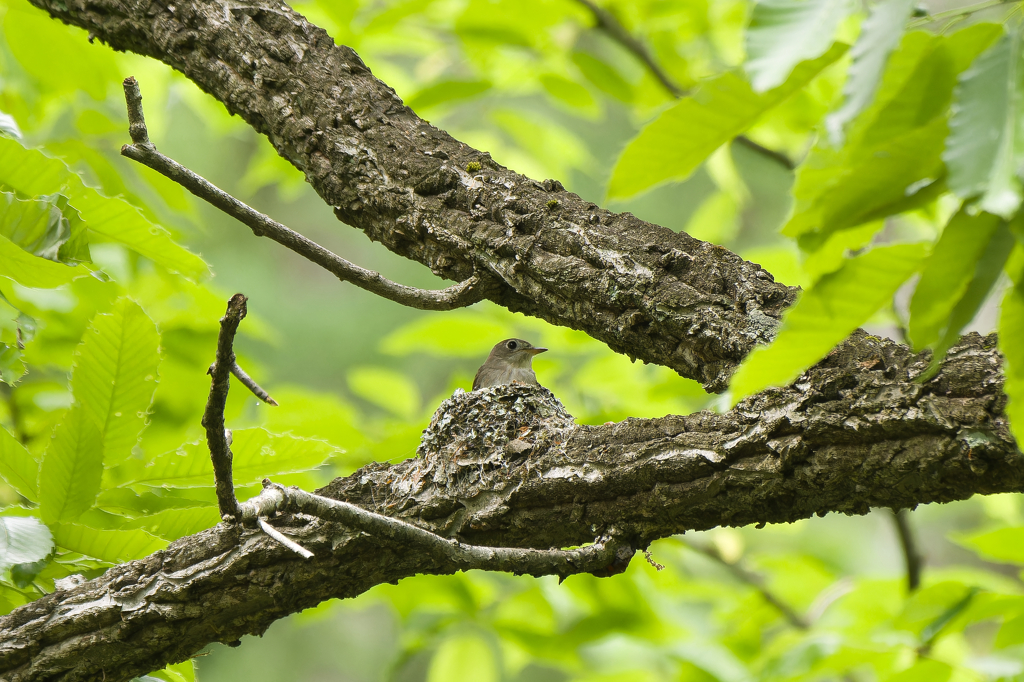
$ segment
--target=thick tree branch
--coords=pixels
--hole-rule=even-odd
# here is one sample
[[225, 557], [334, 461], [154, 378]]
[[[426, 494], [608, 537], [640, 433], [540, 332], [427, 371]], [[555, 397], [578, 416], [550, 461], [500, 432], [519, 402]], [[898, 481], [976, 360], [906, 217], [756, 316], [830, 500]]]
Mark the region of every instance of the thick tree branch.
[[154, 57], [180, 71], [271, 140], [278, 152], [306, 174], [307, 180], [343, 221], [360, 229], [395, 252], [425, 264], [442, 277], [462, 282], [476, 274], [495, 283], [485, 296], [505, 307], [585, 332], [633, 358], [668, 366], [716, 391], [724, 389], [730, 373], [755, 344], [772, 339], [782, 310], [792, 302], [797, 289], [777, 284], [770, 274], [724, 249], [623, 214], [609, 212], [566, 192], [557, 181], [537, 182], [509, 170], [418, 118], [389, 87], [375, 79], [352, 49], [341, 46], [286, 5], [247, 0], [226, 5], [216, 0], [191, 0], [173, 3], [114, 0], [31, 0], [57, 18], [83, 28], [112, 47]]
[[[243, 223], [257, 236], [266, 236], [332, 273], [341, 281], [348, 282], [384, 298], [407, 306], [424, 310], [450, 310], [470, 305], [484, 299], [485, 288], [475, 274], [457, 285], [439, 291], [423, 290], [395, 283], [375, 272], [356, 265], [250, 207], [212, 184], [200, 176], [159, 152], [149, 139], [142, 108], [142, 99], [138, 83], [133, 77], [125, 78], [124, 87], [129, 119], [129, 131], [134, 144], [122, 146], [121, 154], [143, 164], [182, 186], [190, 192]], [[243, 375], [235, 374], [244, 383]]]
[[[858, 334], [787, 388], [768, 391], [723, 414], [708, 413], [580, 427], [545, 388], [510, 385], [456, 395], [442, 404], [422, 440], [418, 457], [396, 465], [373, 464], [320, 490], [318, 494], [410, 523], [436, 535], [478, 545], [546, 549], [584, 544], [612, 529], [633, 548], [642, 548], [655, 539], [692, 529], [792, 521], [830, 512], [864, 514], [872, 507], [900, 508], [967, 498], [973, 494], [1018, 491], [1024, 487], [1024, 459], [1011, 438], [1004, 412], [1001, 364], [994, 337], [969, 336], [951, 350], [940, 374], [923, 384], [914, 380], [928, 367], [930, 353], [915, 354], [894, 342]], [[225, 524], [178, 542], [146, 559], [113, 567], [104, 576], [68, 590], [59, 590], [0, 618], [0, 678], [23, 682], [49, 680], [122, 680], [188, 657], [212, 641], [233, 642], [246, 633], [261, 633], [275, 620], [329, 598], [356, 596], [374, 585], [421, 573], [452, 573], [466, 567], [452, 559], [338, 524], [295, 515], [277, 518], [275, 525], [316, 555], [307, 561], [253, 528]]]

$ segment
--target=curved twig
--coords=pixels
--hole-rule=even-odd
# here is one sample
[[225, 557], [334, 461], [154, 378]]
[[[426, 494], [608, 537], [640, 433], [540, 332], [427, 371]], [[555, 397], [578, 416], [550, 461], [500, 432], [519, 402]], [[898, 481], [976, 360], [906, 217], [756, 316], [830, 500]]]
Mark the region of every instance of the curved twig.
[[363, 268], [341, 257], [235, 198], [192, 171], [159, 152], [149, 139], [142, 108], [142, 99], [138, 83], [134, 77], [127, 77], [123, 83], [127, 106], [132, 144], [122, 146], [121, 154], [156, 171], [250, 228], [256, 236], [265, 236], [334, 274], [339, 280], [349, 282], [362, 289], [402, 305], [423, 310], [443, 311], [469, 306], [483, 299], [486, 292], [481, 279], [475, 275], [456, 285], [440, 290], [424, 290], [396, 283], [371, 270]]

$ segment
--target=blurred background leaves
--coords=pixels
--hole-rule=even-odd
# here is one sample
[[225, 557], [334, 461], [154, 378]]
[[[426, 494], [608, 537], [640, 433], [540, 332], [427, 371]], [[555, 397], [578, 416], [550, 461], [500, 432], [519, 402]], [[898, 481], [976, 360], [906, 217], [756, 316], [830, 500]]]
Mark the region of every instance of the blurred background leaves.
[[[52, 591], [55, 580], [77, 572], [89, 577], [218, 522], [200, 421], [219, 318], [230, 293], [243, 290], [251, 299], [237, 346], [242, 364], [282, 405], [271, 410], [236, 387], [228, 404], [243, 499], [262, 475], [310, 489], [367, 462], [411, 457], [436, 405], [457, 387], [465, 387], [495, 341], [516, 336], [553, 349], [535, 361], [538, 376], [583, 424], [725, 407], [749, 391], [796, 376], [857, 324], [943, 353], [963, 330], [1001, 327], [1010, 396], [1024, 396], [1024, 229], [1020, 221], [1021, 61], [1019, 3], [987, 2], [965, 7], [893, 0], [864, 4], [833, 0], [614, 0], [594, 7], [576, 0], [313, 0], [293, 6], [359, 54], [417, 113], [523, 174], [556, 178], [585, 198], [725, 246], [807, 292], [786, 318], [776, 346], [753, 354], [727, 396], [710, 396], [665, 368], [636, 365], [583, 335], [484, 304], [446, 314], [410, 311], [344, 285], [189, 197], [179, 186], [117, 155], [128, 138], [120, 80], [134, 74], [142, 85], [151, 137], [167, 153], [226, 190], [359, 264], [413, 286], [442, 287], [442, 281], [342, 225], [263, 139], [183, 78], [158, 63], [111, 51], [18, 0], [0, 0], [0, 503], [0, 612]], [[1021, 587], [1023, 516], [1019, 495], [1002, 495], [919, 509], [909, 517], [926, 563], [920, 589], [908, 594], [900, 545], [889, 513], [815, 519], [760, 530], [723, 528], [655, 543], [652, 564], [638, 558], [616, 578], [535, 579], [486, 574], [412, 578], [343, 603], [327, 603], [274, 625], [265, 637], [151, 674], [169, 682], [228, 680], [814, 680], [1024, 680], [1024, 594]], [[129, 365], [142, 369], [104, 394], [102, 379]], [[1024, 423], [1024, 398], [1008, 406], [1016, 425]], [[130, 332], [143, 341], [120, 346], [113, 341]]]

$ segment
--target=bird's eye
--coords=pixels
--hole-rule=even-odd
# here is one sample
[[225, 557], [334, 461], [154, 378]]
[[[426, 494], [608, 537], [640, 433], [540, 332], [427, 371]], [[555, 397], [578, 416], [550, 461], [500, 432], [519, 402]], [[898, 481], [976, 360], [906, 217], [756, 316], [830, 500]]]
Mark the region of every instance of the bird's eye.
[[509, 340], [506, 345], [509, 350], [516, 350], [518, 346], [517, 342], [513, 340]]

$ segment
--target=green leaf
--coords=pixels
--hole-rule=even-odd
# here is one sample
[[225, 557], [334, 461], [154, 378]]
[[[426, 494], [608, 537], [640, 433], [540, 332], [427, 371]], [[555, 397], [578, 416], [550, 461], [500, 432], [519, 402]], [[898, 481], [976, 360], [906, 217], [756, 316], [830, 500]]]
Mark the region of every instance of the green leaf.
[[734, 403], [769, 386], [786, 385], [827, 354], [832, 348], [865, 322], [882, 306], [889, 303], [896, 290], [919, 266], [926, 253], [926, 246], [922, 244], [905, 244], [875, 248], [862, 255], [847, 260], [842, 268], [824, 276], [808, 290], [802, 293], [796, 304], [786, 312], [777, 337], [769, 347], [757, 347], [747, 358], [733, 376], [730, 389]]
[[931, 203], [945, 190], [941, 152], [948, 132], [946, 114], [958, 74], [969, 67], [971, 61], [998, 37], [1001, 27], [980, 23], [949, 36], [935, 36], [921, 32], [907, 34], [891, 58], [873, 103], [848, 127], [844, 147], [837, 149], [820, 140], [798, 169], [793, 189], [794, 211], [782, 233], [799, 239], [802, 250], [814, 251], [835, 232]]
[[[234, 430], [231, 446], [233, 454], [233, 476], [235, 485], [241, 487], [258, 481], [265, 477], [312, 470], [325, 462], [336, 449], [322, 441], [272, 434], [261, 428]], [[131, 483], [140, 483], [152, 486], [187, 487], [211, 487], [214, 482], [212, 465], [205, 441], [198, 443], [186, 444], [179, 449], [156, 457]]]
[[35, 288], [54, 288], [65, 284], [77, 278], [89, 275], [90, 271], [82, 265], [72, 267], [30, 254], [0, 234], [0, 275], [11, 279], [26, 287]]
[[890, 53], [895, 48], [904, 32], [904, 27], [914, 5], [914, 0], [883, 0], [873, 6], [870, 14], [861, 27], [861, 32], [851, 52], [852, 61], [844, 89], [845, 101], [840, 109], [826, 119], [826, 125], [834, 142], [842, 139], [843, 128], [867, 106], [875, 95]]
[[19, 126], [14, 118], [8, 114], [0, 112], [0, 135], [4, 135], [16, 139], [21, 139], [22, 135]]
[[114, 303], [110, 313], [97, 315], [86, 332], [75, 354], [71, 386], [75, 399], [100, 432], [104, 462], [107, 467], [115, 466], [129, 457], [146, 423], [146, 414], [152, 401], [159, 361], [159, 336], [154, 324], [138, 304], [127, 298], [122, 298]]
[[[0, 185], [25, 196], [37, 196], [59, 192], [65, 195], [80, 213], [88, 229], [109, 239], [120, 243], [162, 266], [190, 278], [197, 279], [205, 277], [210, 270], [202, 259], [175, 243], [164, 229], [148, 221], [139, 210], [122, 199], [107, 197], [87, 185], [60, 160], [49, 158], [39, 151], [27, 149], [14, 140], [0, 137]], [[4, 252], [0, 248], [0, 264], [4, 261]]]
[[950, 314], [967, 289], [975, 273], [975, 269], [993, 235], [1002, 222], [999, 217], [987, 212], [972, 212], [971, 207], [964, 205], [948, 222], [925, 265], [910, 304], [909, 334], [917, 351], [937, 341], [949, 318]]
[[985, 559], [999, 562], [1024, 564], [1024, 527], [1017, 526], [971, 534], [953, 535], [951, 539], [963, 546], [974, 551]]
[[1007, 290], [1002, 302], [998, 337], [1000, 350], [1004, 356], [1003, 371], [1005, 378], [1004, 390], [1009, 398], [1006, 411], [1014, 437], [1018, 444], [1024, 443], [1024, 345], [1020, 341], [1024, 336], [1024, 278], [1019, 278]]
[[0, 573], [15, 565], [34, 563], [47, 557], [53, 549], [53, 537], [48, 527], [36, 518], [31, 516], [0, 516]]
[[186, 509], [169, 509], [147, 516], [141, 516], [123, 525], [120, 529], [131, 529], [138, 528], [169, 541], [173, 541], [183, 537], [191, 535], [212, 527], [221, 521], [220, 514], [217, 507], [206, 506]]
[[53, 526], [54, 542], [61, 548], [88, 556], [104, 562], [115, 564], [145, 557], [167, 546], [167, 541], [156, 537], [142, 530], [135, 529], [125, 530], [101, 530], [74, 523], [60, 523]]
[[103, 490], [98, 496], [95, 506], [100, 509], [110, 513], [128, 517], [151, 516], [168, 509], [187, 509], [197, 507], [204, 507], [215, 506], [216, 502], [205, 500], [197, 500], [168, 495], [158, 495], [152, 492], [137, 493], [131, 489], [119, 487]]
[[379, 367], [358, 367], [351, 370], [348, 375], [348, 385], [354, 393], [369, 402], [405, 419], [413, 419], [420, 408], [421, 400], [417, 386], [409, 377], [402, 373]]
[[885, 682], [946, 682], [951, 676], [953, 669], [947, 664], [933, 659], [921, 658], [910, 667], [885, 679]]
[[586, 79], [590, 81], [595, 87], [616, 99], [626, 103], [631, 102], [634, 96], [632, 87], [618, 72], [613, 66], [587, 52], [577, 51], [572, 54], [571, 59]]
[[501, 676], [494, 654], [488, 643], [478, 636], [470, 634], [463, 634], [445, 639], [434, 654], [426, 678], [427, 682], [499, 682]]
[[1021, 204], [1021, 186], [1018, 173], [1024, 158], [1024, 119], [1021, 108], [1024, 103], [1024, 55], [1021, 50], [1021, 34], [1005, 35], [994, 45], [978, 57], [970, 69], [963, 73], [955, 92], [950, 128], [944, 159], [949, 169], [949, 186], [959, 196], [965, 199], [980, 195], [979, 205], [982, 209], [1009, 219]]
[[0, 426], [0, 477], [19, 494], [33, 502], [38, 502], [37, 482], [39, 469], [39, 465], [24, 446], [12, 435]]
[[78, 212], [68, 204], [67, 198], [61, 195], [44, 196], [26, 200], [19, 199], [12, 192], [0, 192], [0, 233], [31, 254], [53, 261], [73, 265], [79, 262], [90, 260], [85, 226]]
[[558, 74], [544, 74], [539, 77], [540, 84], [550, 96], [573, 108], [587, 110], [593, 109], [596, 103], [590, 92], [585, 86]]
[[473, 98], [491, 89], [492, 85], [490, 81], [484, 80], [465, 81], [461, 80], [446, 80], [431, 85], [424, 88], [408, 99], [407, 105], [415, 111], [421, 111], [440, 104]]
[[1013, 247], [1014, 239], [1005, 222], [1001, 222], [976, 264], [968, 285], [950, 312], [947, 324], [936, 346], [928, 370], [919, 378], [923, 380], [930, 378], [938, 370], [948, 350], [959, 340], [962, 330], [973, 320], [998, 280]]
[[154, 680], [160, 680], [164, 682], [195, 682], [196, 677], [193, 660], [187, 660], [180, 663], [168, 666], [162, 670], [149, 673], [143, 680], [147, 678]]
[[13, 387], [27, 371], [27, 369], [24, 363], [21, 350], [16, 346], [9, 345], [5, 343], [0, 343], [0, 381], [1, 381]]
[[664, 182], [685, 179], [717, 148], [744, 132], [763, 114], [801, 88], [845, 52], [846, 45], [834, 45], [826, 54], [812, 61], [803, 62], [795, 68], [785, 84], [759, 95], [739, 76], [733, 73], [726, 73], [702, 84], [696, 92], [665, 111], [647, 126], [629, 143], [616, 163], [608, 188], [608, 197], [616, 199], [628, 198]]
[[839, 24], [856, 7], [847, 0], [765, 0], [755, 5], [745, 37], [747, 57], [745, 68], [755, 92], [763, 92], [783, 83], [798, 63], [821, 56], [830, 46]]
[[40, 512], [44, 521], [48, 523], [74, 520], [93, 505], [100, 487], [102, 472], [102, 436], [92, 420], [86, 416], [81, 406], [74, 405], [55, 428], [52, 438], [43, 456], [39, 476], [39, 492]]

